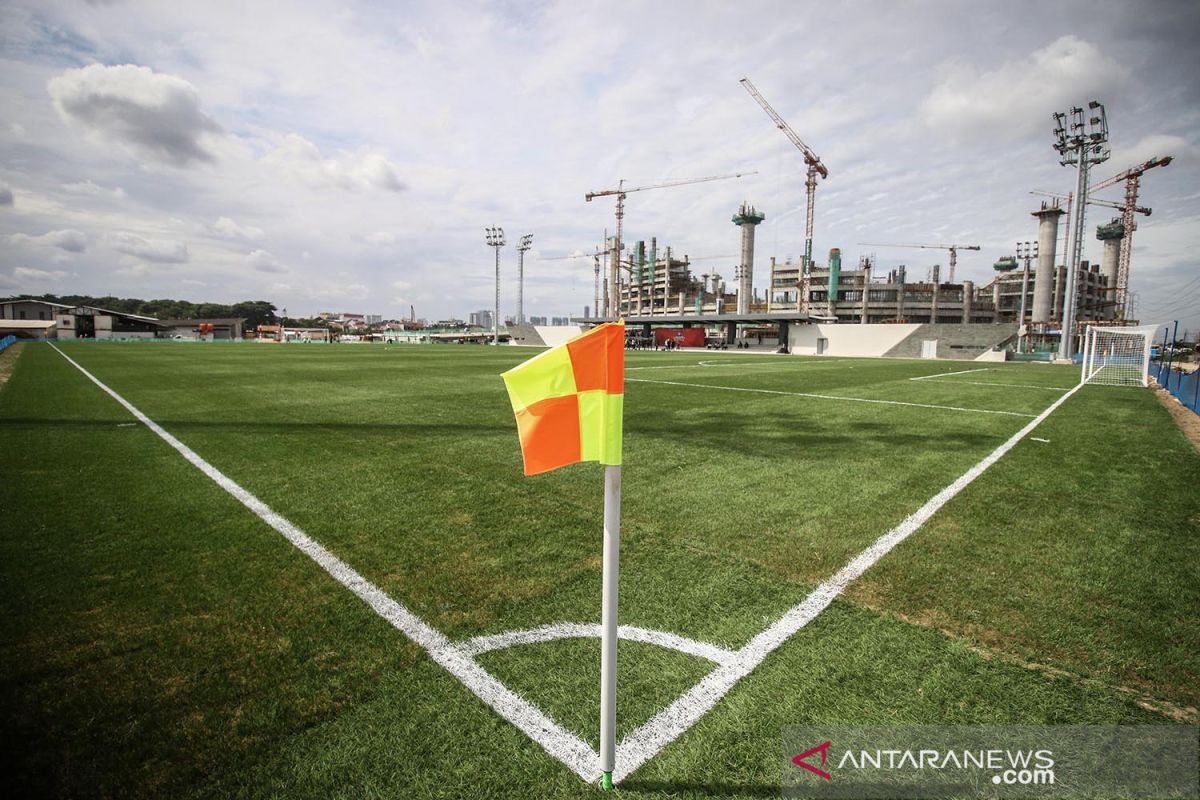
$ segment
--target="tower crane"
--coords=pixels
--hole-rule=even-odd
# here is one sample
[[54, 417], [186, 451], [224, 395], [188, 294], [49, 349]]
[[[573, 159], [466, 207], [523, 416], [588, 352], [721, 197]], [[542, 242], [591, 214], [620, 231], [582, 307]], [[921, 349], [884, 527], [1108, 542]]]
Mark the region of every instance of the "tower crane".
[[[1132, 233], [1136, 228], [1134, 214], [1142, 211], [1136, 204], [1138, 196], [1140, 176], [1151, 169], [1169, 165], [1173, 160], [1172, 156], [1156, 157], [1091, 186], [1088, 190], [1089, 202], [1095, 202], [1090, 199], [1090, 195], [1121, 182], [1125, 181], [1125, 203], [1118, 207], [1123, 210], [1122, 220], [1125, 230], [1125, 235], [1121, 241], [1119, 254], [1116, 301], [1116, 309], [1123, 319], [1128, 317], [1129, 291], [1129, 269], [1132, 237]], [[1144, 212], [1149, 215], [1149, 208]]]
[[[1087, 201], [1089, 205], [1100, 206], [1123, 211], [1126, 207], [1124, 203], [1118, 203], [1110, 201], [1093, 198], [1089, 197]], [[1071, 201], [1073, 198], [1073, 193], [1069, 193], [1065, 194], [1040, 190], [1032, 190], [1028, 193], [1036, 195], [1043, 196]], [[1152, 209], [1147, 207], [1135, 206], [1133, 212], [1147, 216], [1152, 215]]]
[[611, 289], [606, 307], [608, 316], [618, 317], [620, 298], [618, 278], [619, 255], [622, 248], [623, 219], [624, 215], [624, 202], [627, 194], [641, 191], [679, 186], [741, 177], [758, 173], [755, 171], [671, 181], [635, 187], [624, 187], [625, 179], [620, 179], [616, 188], [585, 193], [585, 201], [590, 202], [597, 197], [616, 196], [616, 232], [611, 249], [613, 254], [610, 263], [610, 285]]
[[742, 78], [740, 82], [789, 140], [803, 153], [807, 167], [806, 186], [806, 210], [805, 251], [803, 269], [805, 276], [811, 271], [813, 230], [814, 224], [814, 202], [818, 176], [824, 179], [828, 179], [828, 170], [817, 155], [806, 145], [757, 90], [748, 78]]
[[941, 249], [949, 251], [948, 283], [954, 283], [957, 257], [958, 250], [980, 251], [981, 247], [977, 245], [943, 244], [902, 244], [880, 243], [857, 243], [861, 246], [898, 247], [929, 249]]
[[607, 249], [598, 249], [591, 253], [579, 253], [565, 256], [545, 258], [541, 260], [572, 260], [578, 258], [592, 258], [594, 269], [594, 312], [598, 318], [604, 315], [601, 305], [602, 300], [607, 306], [607, 284], [604, 288], [603, 299], [601, 288], [601, 257], [607, 258], [609, 254]]

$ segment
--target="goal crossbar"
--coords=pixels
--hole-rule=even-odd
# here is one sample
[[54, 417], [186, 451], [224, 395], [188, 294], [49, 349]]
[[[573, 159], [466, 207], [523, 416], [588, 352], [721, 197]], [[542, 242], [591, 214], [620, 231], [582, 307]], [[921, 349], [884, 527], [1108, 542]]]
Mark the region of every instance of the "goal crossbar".
[[1085, 331], [1082, 361], [1081, 382], [1102, 385], [1133, 386], [1147, 386], [1152, 342], [1156, 327], [1118, 328], [1088, 326]]

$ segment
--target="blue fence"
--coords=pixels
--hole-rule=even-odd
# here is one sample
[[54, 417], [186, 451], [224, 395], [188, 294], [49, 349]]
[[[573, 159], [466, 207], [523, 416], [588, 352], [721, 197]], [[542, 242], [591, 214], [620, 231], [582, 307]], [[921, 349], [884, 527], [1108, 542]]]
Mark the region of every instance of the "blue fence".
[[0, 339], [0, 352], [1, 352], [11, 345], [17, 341], [17, 337], [10, 335]]
[[1150, 373], [1157, 381], [1188, 408], [1200, 415], [1200, 371], [1183, 372], [1176, 366], [1168, 370], [1165, 363], [1151, 363]]

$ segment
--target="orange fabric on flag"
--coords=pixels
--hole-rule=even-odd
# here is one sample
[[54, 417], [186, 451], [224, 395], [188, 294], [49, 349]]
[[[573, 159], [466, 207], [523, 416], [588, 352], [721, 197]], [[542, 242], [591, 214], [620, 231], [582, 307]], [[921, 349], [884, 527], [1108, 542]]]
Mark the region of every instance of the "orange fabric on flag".
[[624, 370], [624, 352], [625, 338], [623, 325], [606, 325], [596, 331], [595, 335], [579, 337], [566, 343], [571, 360], [577, 391], [603, 390], [609, 393], [623, 394]]
[[578, 397], [573, 394], [544, 399], [516, 412], [516, 418], [524, 465], [524, 472], [527, 477], [581, 461], [580, 425]]

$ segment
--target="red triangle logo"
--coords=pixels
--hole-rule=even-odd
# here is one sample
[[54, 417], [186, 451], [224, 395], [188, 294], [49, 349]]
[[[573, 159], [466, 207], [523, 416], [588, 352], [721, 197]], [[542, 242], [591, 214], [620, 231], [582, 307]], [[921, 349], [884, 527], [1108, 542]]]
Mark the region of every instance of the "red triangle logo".
[[820, 752], [820, 763], [823, 767], [826, 762], [828, 749], [831, 745], [831, 741], [825, 741], [825, 742], [795, 756], [791, 759], [794, 764], [819, 776], [826, 780], [831, 780], [831, 775], [823, 770], [811, 764], [807, 763], [806, 759], [816, 753]]

